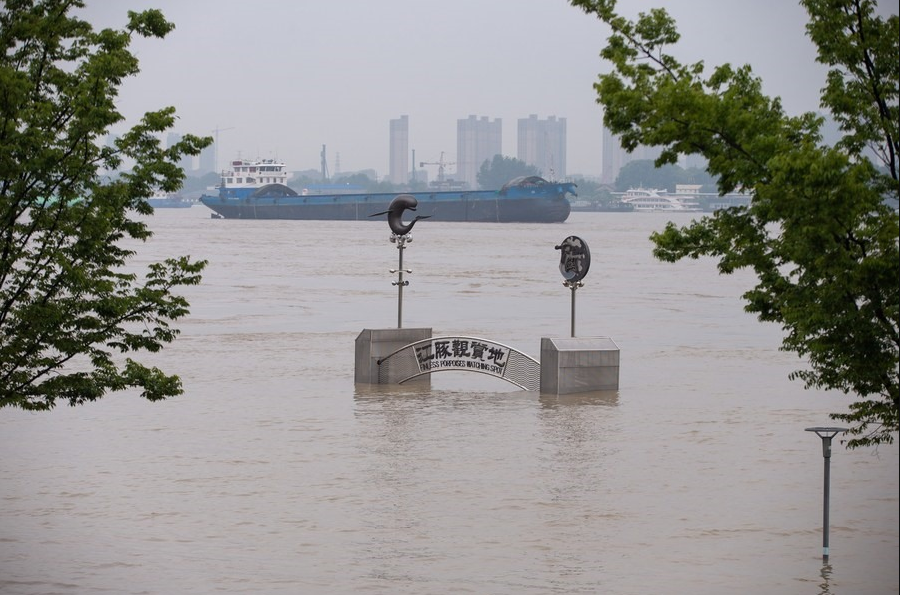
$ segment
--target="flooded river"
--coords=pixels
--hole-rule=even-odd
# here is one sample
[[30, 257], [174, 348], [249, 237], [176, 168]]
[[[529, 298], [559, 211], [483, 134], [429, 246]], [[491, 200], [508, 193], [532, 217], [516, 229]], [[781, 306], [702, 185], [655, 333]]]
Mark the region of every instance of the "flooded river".
[[402, 326], [432, 328], [435, 335], [483, 336], [539, 358], [541, 337], [569, 337], [572, 293], [562, 285], [555, 245], [572, 234], [590, 246], [593, 264], [576, 296], [576, 335], [611, 337], [621, 349], [620, 390], [564, 396], [528, 392], [494, 377], [455, 371], [432, 374], [430, 387], [354, 385], [354, 341], [361, 330], [397, 327], [396, 251], [385, 222], [217, 221], [203, 208], [159, 210], [151, 222], [156, 236], [142, 248], [138, 264], [182, 254], [210, 260], [202, 285], [184, 290], [193, 307], [177, 342], [146, 360], [184, 379], [184, 396], [150, 404], [131, 394], [114, 394], [94, 404], [39, 413], [0, 409], [0, 499], [0, 594], [94, 594], [525, 594], [710, 595], [729, 593], [804, 595], [879, 595], [898, 592], [898, 444], [849, 451], [836, 441], [831, 462], [830, 561], [822, 562], [823, 464], [821, 441], [806, 427], [832, 425], [827, 413], [845, 410], [850, 400], [843, 395], [808, 391], [786, 377], [803, 362], [779, 349], [782, 331], [744, 312], [740, 296], [754, 281], [748, 274], [720, 277], [710, 259], [665, 265], [652, 259], [649, 233], [663, 227], [668, 217], [649, 213], [574, 213], [565, 224], [476, 224], [419, 221], [403, 257], [410, 284], [403, 291]]

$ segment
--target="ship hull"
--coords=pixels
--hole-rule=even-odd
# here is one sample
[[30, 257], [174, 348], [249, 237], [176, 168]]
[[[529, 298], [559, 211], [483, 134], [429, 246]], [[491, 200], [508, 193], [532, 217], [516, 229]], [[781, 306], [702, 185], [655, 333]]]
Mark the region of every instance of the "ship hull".
[[[544, 181], [543, 185], [513, 185], [497, 191], [441, 192], [412, 192], [418, 203], [416, 210], [408, 216], [428, 217], [435, 221], [551, 223], [565, 222], [572, 210], [565, 193], [573, 191], [574, 185], [549, 183]], [[275, 196], [262, 194], [239, 197], [225, 195], [201, 197], [200, 201], [222, 218], [233, 219], [345, 220], [383, 220], [372, 215], [386, 213], [391, 202], [397, 195], [392, 193], [378, 194], [300, 195], [287, 196], [283, 194]]]
[[[541, 223], [546, 222], [564, 222], [570, 214], [570, 204], [566, 198], [462, 198], [455, 200], [429, 200], [427, 196], [423, 198], [417, 197], [418, 206], [414, 214], [421, 217], [427, 216], [436, 221], [507, 222]], [[385, 212], [389, 209], [390, 200], [367, 200], [365, 196], [353, 201], [344, 200], [334, 201], [330, 204], [322, 202], [303, 202], [303, 198], [293, 199], [220, 199], [216, 197], [202, 197], [201, 202], [223, 218], [232, 219], [342, 220], [360, 220], [375, 219], [372, 215]]]
[[178, 199], [157, 199], [151, 198], [147, 201], [154, 209], [161, 208], [190, 208], [193, 204], [189, 201]]

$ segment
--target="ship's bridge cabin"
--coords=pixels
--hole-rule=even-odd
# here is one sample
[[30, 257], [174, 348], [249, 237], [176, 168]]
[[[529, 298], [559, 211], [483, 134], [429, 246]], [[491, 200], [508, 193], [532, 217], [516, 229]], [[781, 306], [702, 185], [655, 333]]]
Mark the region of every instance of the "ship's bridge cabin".
[[244, 185], [259, 186], [276, 183], [286, 185], [287, 179], [287, 174], [284, 163], [273, 159], [255, 160], [243, 160], [239, 159], [231, 162], [229, 170], [223, 171], [221, 179], [221, 185], [231, 187]]

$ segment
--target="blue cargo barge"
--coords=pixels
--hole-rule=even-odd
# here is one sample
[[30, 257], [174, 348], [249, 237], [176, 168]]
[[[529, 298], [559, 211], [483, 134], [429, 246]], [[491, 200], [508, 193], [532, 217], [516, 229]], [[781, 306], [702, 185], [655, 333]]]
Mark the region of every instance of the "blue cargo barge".
[[[408, 192], [418, 201], [416, 215], [429, 217], [437, 221], [555, 223], [564, 222], [572, 210], [567, 195], [575, 195], [576, 184], [565, 182], [551, 182], [537, 176], [515, 178], [498, 190]], [[218, 196], [203, 195], [199, 201], [214, 212], [214, 217], [230, 219], [349, 220], [368, 220], [371, 215], [387, 211], [391, 201], [400, 193], [299, 194], [281, 182], [266, 184], [250, 191], [231, 187], [225, 182], [220, 187]]]

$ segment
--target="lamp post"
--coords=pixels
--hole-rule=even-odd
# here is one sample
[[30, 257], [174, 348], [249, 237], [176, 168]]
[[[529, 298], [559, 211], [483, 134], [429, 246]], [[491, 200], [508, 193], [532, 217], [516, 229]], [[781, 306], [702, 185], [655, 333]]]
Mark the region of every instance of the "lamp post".
[[847, 431], [847, 428], [832, 427], [811, 427], [805, 429], [805, 431], [814, 432], [822, 439], [823, 454], [824, 460], [824, 494], [823, 517], [823, 562], [827, 564], [829, 556], [829, 515], [830, 483], [830, 463], [832, 438], [839, 433]]

